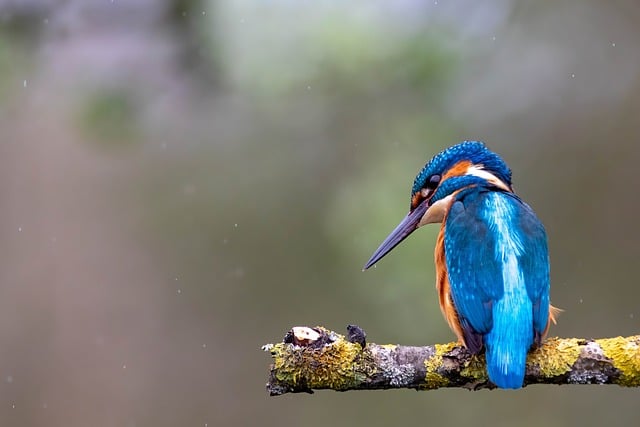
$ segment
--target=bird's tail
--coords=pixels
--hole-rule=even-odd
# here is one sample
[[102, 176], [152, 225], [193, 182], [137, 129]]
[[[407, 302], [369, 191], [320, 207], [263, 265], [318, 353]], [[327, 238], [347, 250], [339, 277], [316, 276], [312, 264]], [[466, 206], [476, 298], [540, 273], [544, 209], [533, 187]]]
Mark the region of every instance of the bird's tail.
[[533, 342], [533, 329], [531, 304], [509, 304], [508, 297], [494, 304], [493, 329], [485, 336], [487, 369], [489, 378], [498, 388], [515, 389], [523, 387], [526, 365], [527, 354]]

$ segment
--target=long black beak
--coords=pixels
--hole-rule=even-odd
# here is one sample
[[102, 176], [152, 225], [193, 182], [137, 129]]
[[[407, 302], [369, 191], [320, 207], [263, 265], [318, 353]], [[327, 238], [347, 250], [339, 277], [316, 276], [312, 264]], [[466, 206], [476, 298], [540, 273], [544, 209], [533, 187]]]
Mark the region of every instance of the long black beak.
[[428, 209], [428, 201], [425, 200], [409, 213], [387, 237], [374, 253], [364, 267], [363, 271], [368, 269], [386, 255], [414, 231], [418, 228], [420, 220]]

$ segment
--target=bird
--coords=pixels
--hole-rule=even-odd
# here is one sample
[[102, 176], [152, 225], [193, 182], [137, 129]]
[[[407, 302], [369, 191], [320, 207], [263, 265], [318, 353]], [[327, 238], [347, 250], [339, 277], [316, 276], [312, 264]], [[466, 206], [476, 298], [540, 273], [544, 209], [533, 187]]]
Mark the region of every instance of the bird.
[[440, 308], [446, 321], [461, 343], [474, 355], [485, 353], [488, 379], [500, 389], [518, 389], [524, 385], [527, 353], [533, 348], [540, 346], [560, 310], [550, 304], [550, 270], [546, 230], [532, 209], [513, 191], [511, 171], [503, 159], [480, 141], [464, 141], [439, 152], [418, 173], [412, 185], [409, 212], [372, 255], [363, 270], [369, 269], [418, 228], [431, 223], [441, 223], [434, 251], [437, 290]]

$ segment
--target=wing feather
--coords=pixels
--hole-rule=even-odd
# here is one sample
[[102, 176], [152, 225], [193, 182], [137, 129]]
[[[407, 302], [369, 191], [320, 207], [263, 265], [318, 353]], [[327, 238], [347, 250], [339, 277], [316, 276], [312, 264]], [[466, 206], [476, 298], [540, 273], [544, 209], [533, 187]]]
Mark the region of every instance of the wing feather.
[[536, 336], [539, 341], [547, 328], [549, 320], [549, 310], [550, 304], [549, 297], [550, 275], [547, 240], [545, 229], [532, 210], [526, 203], [521, 202], [519, 212], [518, 223], [526, 250], [525, 256], [521, 258], [520, 263], [525, 281], [527, 293], [533, 304], [533, 320]]
[[496, 263], [494, 253], [495, 241], [486, 223], [481, 216], [479, 206], [480, 198], [469, 194], [453, 202], [447, 217], [445, 228], [445, 253], [452, 297], [460, 318], [461, 326], [469, 332], [484, 334], [488, 333], [492, 327], [492, 302], [502, 296], [503, 288], [501, 267]]
[[[447, 216], [445, 226], [445, 253], [452, 297], [465, 335], [486, 334], [490, 331], [493, 325], [492, 307], [494, 302], [502, 298], [504, 291], [502, 264], [496, 254], [496, 233], [491, 228], [483, 212], [487, 207], [485, 202], [488, 192], [475, 188], [457, 194]], [[547, 326], [549, 315], [549, 268], [546, 238], [544, 228], [531, 209], [514, 194], [500, 193], [513, 212], [512, 225], [513, 238], [520, 243], [522, 250], [518, 257], [518, 264], [522, 270], [528, 296], [532, 302], [534, 329], [537, 337], [543, 334]]]

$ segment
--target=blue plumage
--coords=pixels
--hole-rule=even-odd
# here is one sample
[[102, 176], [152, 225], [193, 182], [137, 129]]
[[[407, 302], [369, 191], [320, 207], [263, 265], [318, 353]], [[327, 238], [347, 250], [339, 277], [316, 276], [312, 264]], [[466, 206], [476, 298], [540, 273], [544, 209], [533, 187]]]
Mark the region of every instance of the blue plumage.
[[548, 293], [549, 275], [546, 236], [542, 225], [528, 206], [512, 193], [491, 191], [481, 186], [475, 186], [457, 194], [445, 222], [445, 255], [452, 296], [466, 337], [475, 338], [468, 340], [470, 350], [478, 352], [481, 348], [473, 348], [473, 343], [481, 341], [486, 347], [487, 370], [492, 381], [501, 388], [518, 388], [522, 386], [525, 370], [526, 355], [535, 338], [541, 336], [548, 322]]
[[477, 354], [485, 349], [489, 379], [500, 388], [521, 388], [524, 381], [527, 354], [533, 344], [540, 344], [553, 317], [553, 310], [549, 302], [549, 264], [546, 234], [543, 226], [529, 206], [513, 193], [510, 170], [504, 161], [480, 142], [466, 140], [435, 155], [416, 176], [412, 188], [410, 212], [380, 246], [364, 267], [368, 269], [420, 226], [430, 223], [442, 223], [441, 236], [436, 247], [436, 284], [442, 311], [447, 321], [458, 337], [472, 353]]
[[440, 174], [449, 169], [457, 163], [464, 160], [469, 161], [473, 164], [483, 164], [485, 169], [491, 171], [499, 179], [509, 186], [511, 186], [511, 171], [504, 161], [496, 154], [487, 149], [484, 143], [477, 141], [464, 141], [439, 153], [431, 159], [417, 175], [412, 186], [412, 195], [419, 191], [423, 188], [429, 177], [435, 174]]

